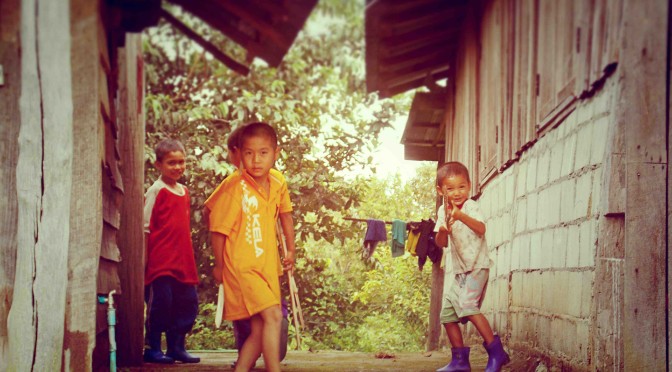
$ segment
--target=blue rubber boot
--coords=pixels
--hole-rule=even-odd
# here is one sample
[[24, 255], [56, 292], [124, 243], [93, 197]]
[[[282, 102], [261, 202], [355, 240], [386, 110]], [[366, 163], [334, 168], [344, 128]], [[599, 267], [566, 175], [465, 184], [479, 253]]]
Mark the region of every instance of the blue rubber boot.
[[168, 331], [167, 335], [167, 339], [168, 349], [166, 355], [176, 361], [179, 361], [183, 363], [199, 363], [201, 358], [192, 355], [186, 351], [185, 346], [185, 334], [176, 334]]
[[162, 352], [161, 347], [161, 333], [151, 332], [147, 334], [147, 345], [145, 349], [143, 354], [143, 358], [144, 362], [148, 363], [171, 364], [175, 362], [173, 358], [167, 356]]
[[501, 371], [501, 368], [510, 361], [509, 355], [505, 351], [501, 342], [500, 338], [497, 334], [493, 341], [489, 345], [483, 344], [489, 356], [485, 371], [488, 372], [497, 372]]
[[460, 348], [451, 348], [452, 357], [451, 362], [447, 365], [435, 371], [439, 372], [470, 372], [471, 370], [469, 359], [470, 347], [464, 347]]

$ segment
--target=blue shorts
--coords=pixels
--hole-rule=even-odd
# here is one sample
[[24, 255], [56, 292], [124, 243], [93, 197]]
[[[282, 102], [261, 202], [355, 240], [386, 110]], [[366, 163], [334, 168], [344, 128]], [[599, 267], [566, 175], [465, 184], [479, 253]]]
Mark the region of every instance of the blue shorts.
[[489, 275], [489, 269], [480, 269], [471, 272], [456, 274], [452, 283], [447, 282], [443, 285], [450, 286], [444, 289], [440, 319], [441, 323], [448, 323], [461, 322], [466, 323], [466, 317], [473, 315], [480, 314], [480, 308], [486, 292]]

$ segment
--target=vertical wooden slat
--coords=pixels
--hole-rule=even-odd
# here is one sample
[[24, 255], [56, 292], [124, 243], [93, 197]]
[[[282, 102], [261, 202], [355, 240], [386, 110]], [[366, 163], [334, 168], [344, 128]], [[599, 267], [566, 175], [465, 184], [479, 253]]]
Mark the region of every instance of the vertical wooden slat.
[[0, 87], [0, 135], [0, 189], [5, 190], [0, 195], [0, 259], [0, 371], [7, 370], [9, 357], [8, 342], [7, 316], [12, 302], [12, 296], [16, 266], [17, 232], [17, 210], [16, 169], [18, 153], [18, 136], [20, 125], [19, 98], [21, 91], [21, 72], [19, 31], [20, 27], [20, 0], [15, 0], [0, 1], [0, 64], [4, 71], [4, 85]]
[[[72, 46], [71, 50], [73, 75], [73, 100], [78, 103], [74, 106], [73, 171], [73, 184], [70, 221], [71, 225], [70, 248], [68, 267], [70, 275], [67, 292], [63, 354], [64, 369], [69, 370], [90, 370], [92, 363], [92, 353], [95, 342], [96, 283], [99, 251], [102, 229], [101, 225], [102, 215], [100, 153], [99, 141], [100, 129], [98, 122], [99, 111], [97, 102], [98, 82], [97, 24], [100, 23], [97, 1], [73, 0], [70, 4]], [[91, 77], [84, 80], [82, 76]]]
[[22, 54], [21, 127], [19, 135], [19, 156], [17, 164], [17, 194], [19, 202], [17, 241], [17, 265], [14, 298], [9, 315], [10, 370], [61, 370], [67, 278], [67, 269], [70, 226], [69, 222], [72, 178], [73, 136], [73, 110], [71, 77], [69, 4], [44, 0], [27, 0], [22, 2], [21, 50]]
[[624, 0], [618, 72], [619, 91], [616, 100], [616, 119], [625, 129], [625, 176], [626, 192], [625, 215], [624, 326], [623, 333], [625, 370], [662, 371], [666, 369], [666, 343], [667, 293], [666, 289], [667, 243], [664, 227], [667, 219], [666, 202], [661, 202], [661, 195], [666, 191], [667, 159], [666, 127], [667, 81], [660, 75], [667, 71], [668, 25], [668, 2], [652, 0]]
[[142, 364], [144, 297], [144, 250], [143, 213], [144, 187], [143, 178], [138, 176], [144, 173], [144, 113], [142, 104], [144, 83], [144, 74], [142, 62], [141, 35], [127, 35], [124, 49], [119, 52], [119, 104], [118, 108], [119, 130], [119, 144], [123, 167], [121, 169], [125, 192], [121, 207], [121, 220], [117, 238], [122, 260], [118, 267], [122, 293], [117, 304], [119, 321], [125, 327], [120, 327], [117, 333], [118, 357], [120, 366], [138, 366]]

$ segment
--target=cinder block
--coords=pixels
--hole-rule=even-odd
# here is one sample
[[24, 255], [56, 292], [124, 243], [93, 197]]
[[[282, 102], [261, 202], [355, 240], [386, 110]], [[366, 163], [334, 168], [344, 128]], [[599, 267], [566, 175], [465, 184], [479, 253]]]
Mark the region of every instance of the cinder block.
[[552, 267], [553, 263], [553, 245], [554, 241], [553, 234], [553, 229], [549, 228], [541, 232], [541, 244], [539, 252], [541, 257], [540, 264], [540, 268], [544, 269]]
[[549, 226], [554, 226], [560, 223], [560, 215], [561, 201], [560, 203], [561, 195], [561, 183], [557, 183], [552, 185], [547, 189], [548, 191], [547, 198], [548, 196], [549, 207], [546, 212], [547, 216], [547, 221]]
[[604, 116], [596, 120], [593, 125], [593, 136], [594, 140], [592, 142], [591, 155], [590, 164], [599, 164], [604, 163], [606, 155], [605, 151], [607, 143], [611, 140], [608, 136], [609, 128], [609, 120], [612, 119], [608, 116]]
[[532, 307], [538, 309], [544, 309], [545, 303], [545, 291], [548, 285], [546, 280], [550, 280], [548, 276], [549, 272], [544, 272], [536, 271], [528, 274], [527, 279], [531, 281], [531, 287], [532, 289], [530, 295], [532, 297], [529, 302]]
[[561, 190], [560, 209], [560, 220], [563, 222], [568, 222], [574, 219], [575, 202], [575, 197], [576, 187], [575, 189], [576, 180], [572, 178], [563, 181], [560, 185]]
[[563, 324], [563, 329], [561, 333], [563, 341], [560, 347], [559, 351], [567, 357], [571, 359], [576, 357], [577, 352], [576, 347], [576, 322], [566, 321]]
[[566, 264], [567, 268], [573, 268], [579, 266], [580, 247], [579, 238], [579, 229], [577, 225], [568, 225], [567, 244], [567, 253]]
[[515, 174], [512, 170], [512, 168], [510, 168], [505, 171], [506, 176], [505, 181], [505, 208], [510, 209], [515, 199], [514, 191], [515, 187]]
[[577, 318], [581, 317], [581, 310], [583, 297], [581, 292], [587, 288], [585, 288], [586, 284], [582, 283], [583, 276], [583, 272], [567, 272], [568, 285], [567, 302], [566, 314]]
[[579, 362], [587, 365], [590, 359], [589, 350], [590, 339], [589, 341], [590, 334], [589, 329], [590, 329], [589, 320], [579, 321], [576, 324], [576, 335], [574, 347], [577, 352], [576, 357]]
[[558, 281], [561, 280], [561, 271], [548, 271], [543, 273], [543, 288], [544, 290], [542, 298], [542, 309], [548, 312], [554, 313], [558, 313], [558, 304], [559, 300], [557, 295], [559, 290]]
[[536, 156], [534, 156], [529, 158], [528, 163], [527, 175], [526, 188], [527, 193], [529, 193], [536, 188], [537, 184], [536, 182], [537, 172], [537, 168], [538, 160]]
[[537, 223], [537, 207], [538, 193], [529, 193], [527, 196], [527, 214], [526, 219], [527, 223], [526, 230], [531, 230], [537, 228], [538, 224]]
[[551, 153], [549, 161], [549, 182], [552, 182], [560, 178], [561, 172], [562, 167], [563, 151], [564, 146], [562, 141], [556, 141], [551, 148]]
[[537, 329], [539, 333], [538, 339], [539, 341], [539, 347], [544, 354], [548, 353], [552, 353], [551, 342], [552, 338], [556, 336], [551, 333], [551, 319], [541, 315], [538, 319], [538, 327]]
[[547, 148], [541, 153], [538, 161], [537, 170], [537, 187], [542, 187], [549, 182], [549, 170], [550, 150]]
[[593, 215], [600, 214], [602, 196], [603, 184], [603, 175], [606, 167], [599, 167], [593, 171], [591, 198], [590, 208], [589, 215]]
[[593, 106], [590, 102], [586, 102], [588, 103], [583, 103], [578, 106], [576, 110], [577, 114], [577, 125], [580, 126], [588, 121], [592, 119], [594, 107]]
[[609, 113], [611, 109], [611, 102], [613, 91], [610, 87], [605, 86], [599, 93], [598, 95], [594, 97], [591, 103], [593, 105], [594, 117], [599, 117], [605, 115]]
[[520, 239], [519, 235], [515, 235], [513, 239], [511, 245], [511, 263], [510, 270], [513, 271], [520, 269]]
[[524, 232], [526, 229], [527, 204], [527, 198], [519, 198], [513, 208], [514, 211], [513, 218], [515, 221], [515, 233], [518, 234]]
[[594, 219], [591, 219], [584, 222], [580, 225], [579, 244], [580, 248], [579, 259], [579, 267], [591, 267], [595, 265], [596, 241], [596, 224]]
[[576, 150], [576, 155], [575, 159], [574, 170], [577, 171], [588, 165], [589, 165], [591, 157], [591, 149], [595, 144], [597, 142], [602, 142], [605, 140], [602, 138], [594, 138], [592, 135], [592, 126], [589, 122], [579, 128]]
[[530, 234], [524, 234], [520, 236], [520, 257], [519, 261], [520, 269], [530, 269]]
[[542, 259], [544, 252], [543, 248], [541, 244], [541, 231], [536, 231], [530, 234], [530, 269], [538, 269], [542, 267]]
[[523, 273], [519, 272], [514, 272], [511, 276], [511, 295], [512, 301], [511, 305], [517, 307], [523, 307], [524, 305], [522, 297], [523, 290], [522, 283], [522, 279]]
[[553, 255], [553, 261], [552, 265], [556, 268], [562, 268], [566, 267], [567, 245], [567, 240], [568, 228], [564, 226], [560, 226], [554, 230]]
[[581, 284], [583, 285], [582, 294], [580, 317], [584, 319], [589, 319], [591, 311], [594, 295], [593, 297], [594, 287], [594, 271], [586, 271], [581, 273]]
[[592, 172], [589, 172], [582, 175], [577, 179], [576, 184], [575, 199], [574, 208], [574, 219], [583, 218], [590, 215], [590, 210], [591, 206], [589, 205], [590, 199], [590, 195], [592, 191]]
[[565, 342], [565, 331], [567, 327], [567, 321], [563, 319], [559, 318], [551, 318], [550, 329], [545, 330], [550, 333], [554, 336], [550, 338], [550, 351], [554, 353], [561, 353]]
[[516, 166], [517, 170], [516, 179], [516, 197], [521, 197], [525, 195], [527, 190], [526, 186], [527, 178], [527, 161], [523, 161], [521, 157], [521, 159]]
[[577, 142], [577, 133], [572, 133], [568, 135], [564, 141], [564, 147], [562, 155], [562, 160], [561, 177], [567, 176], [573, 172], [574, 168], [574, 161], [575, 153]]
[[[568, 301], [569, 297], [573, 295], [573, 290], [570, 291], [568, 280], [570, 272], [566, 271], [559, 271], [555, 273], [555, 281], [554, 285], [555, 289], [555, 296], [554, 311], [558, 313], [565, 314], [567, 313], [567, 309], [569, 305]], [[577, 300], [581, 301], [580, 300], [580, 296], [577, 296]]]
[[537, 221], [536, 228], [545, 228], [548, 224], [548, 209], [550, 208], [549, 201], [549, 195], [547, 187], [546, 189], [540, 190], [538, 194], [537, 207]]
[[513, 234], [513, 222], [511, 218], [511, 214], [508, 210], [501, 215], [502, 224], [502, 233], [501, 242], [503, 243], [511, 241]]
[[508, 298], [509, 300], [509, 293], [508, 280], [504, 279], [500, 279], [498, 283], [499, 293], [498, 305], [495, 310], [502, 311], [507, 311], [509, 303]]

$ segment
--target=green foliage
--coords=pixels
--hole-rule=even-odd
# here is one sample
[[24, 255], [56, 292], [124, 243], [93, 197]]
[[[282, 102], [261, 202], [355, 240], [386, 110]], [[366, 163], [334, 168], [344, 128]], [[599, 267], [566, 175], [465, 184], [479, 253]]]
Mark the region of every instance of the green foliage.
[[[379, 132], [409, 110], [410, 95], [384, 100], [365, 92], [363, 1], [322, 0], [278, 69], [270, 68], [263, 63], [252, 63], [249, 76], [241, 76], [229, 70], [167, 24], [161, 24], [147, 33], [144, 41], [145, 63], [148, 86], [146, 104], [146, 185], [158, 177], [152, 167], [154, 146], [163, 137], [181, 139], [187, 150], [187, 171], [182, 181], [190, 190], [192, 214], [192, 235], [201, 282], [199, 286], [200, 313], [189, 341], [193, 349], [213, 349], [234, 347], [230, 324], [220, 330], [213, 329], [216, 286], [212, 277], [213, 259], [206, 227], [202, 219], [202, 205], [217, 185], [234, 169], [227, 161], [226, 137], [234, 127], [250, 121], [267, 121], [276, 128], [282, 152], [276, 166], [286, 177], [294, 207], [295, 228], [297, 237], [297, 270], [295, 274], [307, 327], [302, 333], [304, 347], [317, 349], [372, 350], [377, 348], [415, 350], [421, 347], [426, 325], [430, 274], [419, 272], [411, 257], [392, 259], [386, 245], [381, 245], [371, 261], [363, 262], [360, 255], [363, 226], [344, 220], [345, 216], [414, 220], [431, 216], [434, 208], [433, 168], [422, 169], [414, 180], [405, 183], [399, 177], [377, 181], [368, 153], [377, 147]], [[245, 60], [244, 51], [202, 23], [175, 9], [171, 8], [192, 28], [238, 60]], [[371, 169], [370, 174], [352, 179], [353, 171]]]

